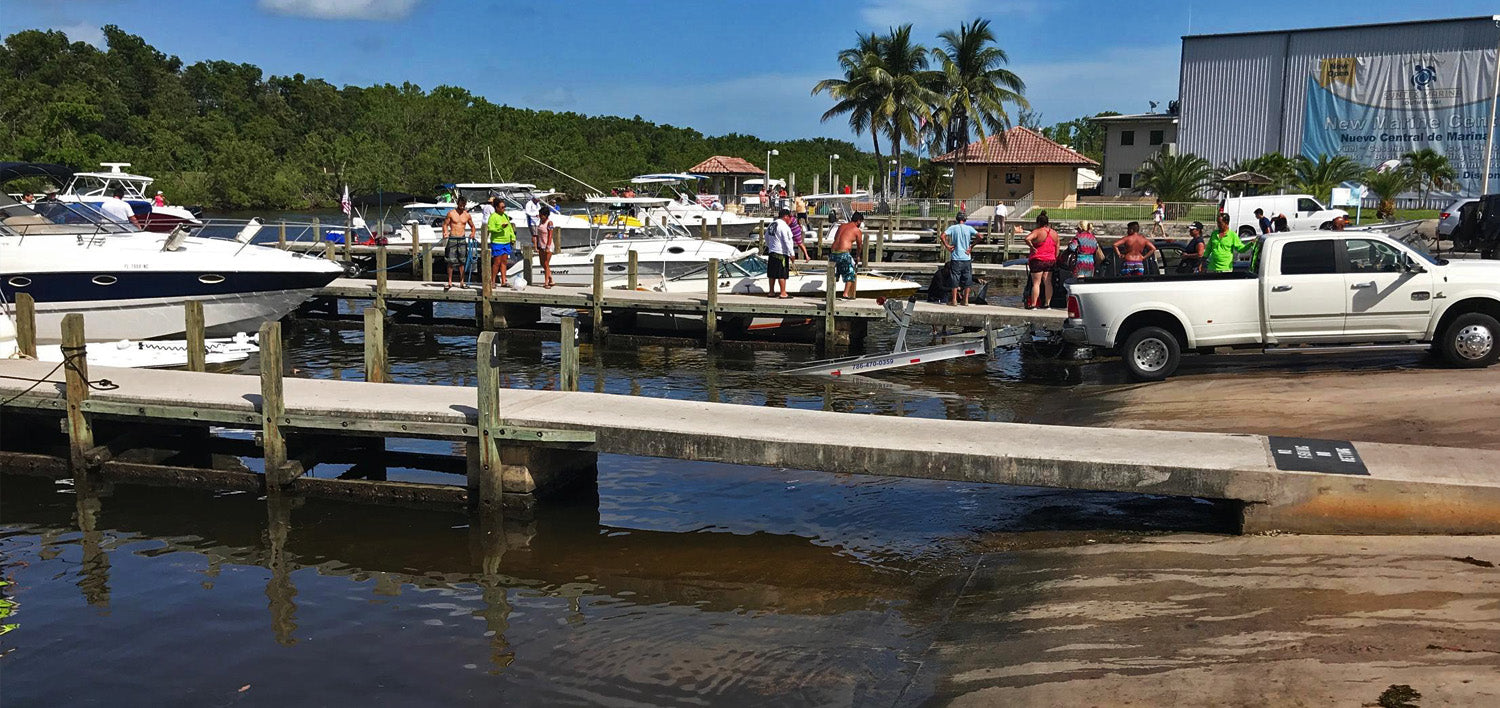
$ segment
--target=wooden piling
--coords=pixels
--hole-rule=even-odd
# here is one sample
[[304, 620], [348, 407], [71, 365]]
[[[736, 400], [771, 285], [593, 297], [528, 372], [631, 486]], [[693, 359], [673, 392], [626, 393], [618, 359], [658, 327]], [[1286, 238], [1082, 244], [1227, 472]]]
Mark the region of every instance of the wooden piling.
[[528, 285], [534, 282], [533, 270], [534, 266], [535, 252], [532, 246], [526, 245], [521, 247], [521, 252], [523, 260], [523, 278]]
[[723, 217], [719, 216], [717, 219], [716, 234], [716, 238], [720, 240], [724, 239], [723, 230]]
[[364, 357], [366, 382], [389, 383], [388, 364], [384, 327], [385, 321], [384, 310], [377, 307], [369, 307], [364, 310]]
[[433, 248], [431, 244], [426, 244], [422, 246], [421, 267], [421, 277], [424, 282], [432, 282], [434, 277], [434, 261]]
[[577, 328], [575, 316], [568, 315], [559, 318], [560, 363], [559, 380], [559, 389], [565, 391], [577, 391], [579, 375], [579, 352], [576, 340]]
[[876, 245], [875, 252], [875, 260], [878, 262], [884, 262], [884, 247], [886, 239], [882, 231], [877, 230], [875, 236]]
[[718, 323], [718, 308], [719, 258], [710, 258], [708, 267], [705, 320], [706, 334], [705, 339], [706, 347], [710, 349], [716, 348], [719, 342]]
[[481, 256], [478, 261], [481, 269], [482, 289], [481, 298], [477, 309], [478, 329], [483, 330], [488, 330], [492, 328], [494, 309], [495, 304], [492, 299], [495, 281], [492, 259], [488, 256], [489, 250], [485, 244], [481, 242]]
[[331, 261], [337, 261], [335, 245], [330, 241], [324, 241], [324, 247], [325, 257]]
[[383, 313], [386, 309], [385, 299], [387, 294], [387, 277], [388, 259], [387, 248], [383, 243], [377, 246], [376, 259], [376, 290], [375, 307]]
[[285, 412], [283, 393], [283, 356], [280, 322], [267, 322], [261, 325], [259, 334], [262, 430], [262, 444], [267, 490], [274, 492], [279, 490], [288, 480], [286, 441], [281, 428]]
[[285, 219], [279, 222], [278, 233], [277, 248], [284, 250], [287, 248], [286, 225]]
[[700, 218], [700, 238], [705, 241], [709, 239], [709, 232], [707, 220]]
[[421, 276], [423, 272], [422, 255], [422, 245], [419, 241], [419, 229], [417, 224], [410, 224], [409, 231], [411, 243], [410, 248], [410, 271], [413, 278]]
[[33, 359], [37, 358], [37, 345], [35, 303], [34, 299], [29, 293], [17, 293], [15, 297], [16, 311], [16, 330], [17, 343], [20, 354]]
[[477, 395], [479, 456], [478, 465], [470, 465], [468, 482], [469, 504], [471, 509], [482, 514], [498, 513], [501, 509], [503, 473], [499, 442], [493, 432], [501, 426], [502, 420], [499, 408], [499, 370], [497, 358], [497, 333], [486, 331], [479, 334], [477, 350]]
[[834, 340], [836, 328], [835, 312], [837, 295], [834, 263], [830, 260], [825, 267], [825, 289], [823, 343], [825, 350], [832, 347]]
[[185, 304], [185, 339], [187, 354], [187, 367], [189, 371], [201, 372], [206, 371], [205, 316], [202, 302], [197, 300], [187, 300]]
[[70, 452], [70, 462], [75, 480], [86, 473], [87, 454], [94, 446], [94, 434], [91, 417], [83, 411], [83, 404], [89, 398], [88, 372], [83, 315], [71, 312], [63, 317], [61, 350], [65, 375], [65, 392], [67, 404], [67, 424]]
[[603, 318], [604, 282], [604, 257], [601, 253], [594, 256], [592, 288], [591, 292], [593, 337], [596, 344], [602, 341], [606, 333]]
[[633, 291], [638, 289], [639, 285], [639, 259], [638, 252], [632, 249], [628, 253], [628, 260], [627, 279], [628, 289]]
[[[312, 238], [309, 243], [315, 244], [321, 242], [331, 244], [331, 242], [327, 242], [322, 233], [320, 218], [314, 217], [311, 224]], [[333, 260], [331, 256], [329, 260]]]

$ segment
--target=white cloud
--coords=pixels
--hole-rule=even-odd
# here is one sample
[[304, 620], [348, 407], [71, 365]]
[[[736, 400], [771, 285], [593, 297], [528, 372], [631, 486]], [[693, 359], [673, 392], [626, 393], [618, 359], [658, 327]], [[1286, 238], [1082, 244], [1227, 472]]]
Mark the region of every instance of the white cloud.
[[87, 22], [81, 22], [74, 24], [58, 26], [54, 29], [61, 31], [73, 42], [85, 42], [101, 49], [106, 48], [106, 42], [101, 27]]
[[262, 10], [278, 14], [301, 16], [322, 19], [389, 20], [402, 19], [410, 15], [418, 0], [259, 0], [259, 6]]
[[883, 29], [909, 23], [921, 28], [940, 27], [956, 27], [977, 17], [991, 17], [1004, 14], [1031, 14], [1039, 8], [1033, 0], [873, 0], [859, 12], [865, 23], [875, 29]]

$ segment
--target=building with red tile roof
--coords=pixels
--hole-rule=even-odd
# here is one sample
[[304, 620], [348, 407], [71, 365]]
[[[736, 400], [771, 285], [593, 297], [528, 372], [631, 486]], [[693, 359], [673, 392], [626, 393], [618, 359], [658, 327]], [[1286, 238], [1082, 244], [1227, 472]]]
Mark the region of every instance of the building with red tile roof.
[[1028, 128], [1014, 127], [1001, 134], [993, 135], [959, 149], [933, 158], [933, 163], [953, 165], [955, 199], [966, 201], [985, 200], [1021, 201], [1029, 197], [1034, 206], [1044, 208], [1069, 208], [1077, 205], [1077, 169], [1098, 167], [1097, 162]]

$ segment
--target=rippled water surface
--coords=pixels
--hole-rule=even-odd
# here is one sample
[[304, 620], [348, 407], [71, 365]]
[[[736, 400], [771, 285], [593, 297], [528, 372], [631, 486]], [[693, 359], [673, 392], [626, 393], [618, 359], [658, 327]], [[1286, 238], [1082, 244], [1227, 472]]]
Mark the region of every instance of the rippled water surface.
[[[464, 514], [310, 501], [274, 504], [251, 496], [120, 485], [97, 496], [44, 480], [6, 477], [0, 504], [0, 553], [13, 627], [0, 638], [5, 705], [262, 705], [609, 704], [613, 705], [886, 704], [919, 702], [931, 693], [928, 647], [984, 548], [1034, 549], [1137, 538], [1142, 532], [1225, 530], [1227, 510], [1199, 501], [925, 481], [602, 455], [597, 497], [538, 509], [535, 518], [473, 526]], [[1002, 421], [1040, 421], [1043, 404], [1078, 380], [1077, 369], [1014, 353], [883, 374], [877, 382], [850, 385], [779, 376], [774, 372], [813, 357], [805, 348], [708, 353], [693, 344], [632, 343], [583, 349], [582, 388], [610, 393], [905, 416]], [[389, 332], [392, 373], [399, 381], [473, 384], [474, 334], [395, 325]], [[355, 326], [300, 321], [286, 330], [288, 357], [298, 376], [360, 378], [362, 332]], [[511, 336], [503, 343], [504, 384], [518, 389], [555, 386], [558, 344], [531, 336]], [[462, 482], [447, 473], [391, 468], [390, 479]], [[452, 444], [403, 440], [391, 448], [449, 454]], [[891, 332], [877, 326], [867, 345], [888, 347]], [[344, 468], [319, 466], [317, 476], [335, 475]]]

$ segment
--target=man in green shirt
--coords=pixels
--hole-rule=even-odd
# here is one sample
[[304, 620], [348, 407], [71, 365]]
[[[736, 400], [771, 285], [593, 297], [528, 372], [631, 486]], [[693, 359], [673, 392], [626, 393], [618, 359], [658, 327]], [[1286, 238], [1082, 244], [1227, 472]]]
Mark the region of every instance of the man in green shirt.
[[512, 222], [506, 213], [504, 201], [493, 197], [491, 203], [495, 210], [488, 218], [486, 227], [489, 237], [492, 262], [492, 283], [497, 282], [501, 288], [508, 285], [507, 278], [508, 259], [515, 241], [515, 230]]
[[1204, 259], [1206, 272], [1231, 272], [1233, 268], [1234, 254], [1250, 249], [1250, 245], [1243, 242], [1237, 233], [1231, 230], [1229, 214], [1221, 212], [1218, 216], [1218, 230], [1209, 237], [1205, 247]]

